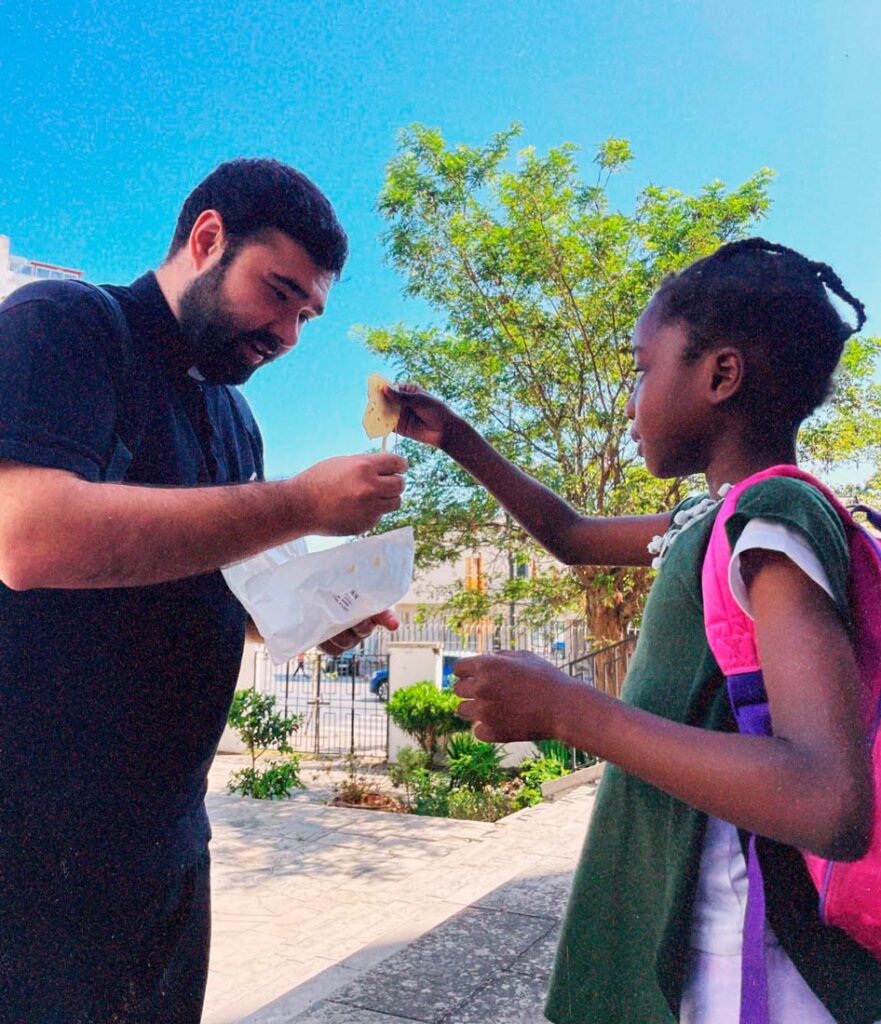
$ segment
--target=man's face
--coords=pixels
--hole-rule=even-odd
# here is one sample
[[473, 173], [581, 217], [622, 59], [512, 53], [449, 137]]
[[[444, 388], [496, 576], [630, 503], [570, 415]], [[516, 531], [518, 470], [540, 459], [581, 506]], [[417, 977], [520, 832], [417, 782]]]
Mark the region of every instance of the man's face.
[[179, 322], [184, 339], [191, 349], [196, 369], [211, 383], [242, 384], [261, 366], [284, 354], [295, 346], [305, 323], [323, 312], [333, 279], [333, 273], [317, 266], [302, 247], [278, 230], [269, 230], [244, 243], [228, 260], [222, 257], [192, 281], [182, 294], [179, 306]]

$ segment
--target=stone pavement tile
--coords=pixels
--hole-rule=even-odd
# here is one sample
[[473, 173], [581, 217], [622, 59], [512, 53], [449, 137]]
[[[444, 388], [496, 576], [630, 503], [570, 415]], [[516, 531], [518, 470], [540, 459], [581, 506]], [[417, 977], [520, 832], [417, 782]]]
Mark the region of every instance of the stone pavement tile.
[[297, 1024], [393, 1024], [404, 1019], [414, 1020], [414, 1018], [402, 1018], [398, 1016], [391, 1016], [364, 1009], [358, 1009], [346, 1004], [342, 1004], [331, 1001], [322, 1001], [315, 1004], [307, 1013], [296, 1018]]
[[554, 921], [494, 911], [464, 910], [378, 965], [375, 969], [335, 994], [334, 999], [354, 1006], [428, 1022], [437, 1021], [483, 985], [503, 972], [507, 965], [553, 927]]
[[525, 951], [511, 963], [510, 969], [513, 973], [531, 976], [542, 980], [547, 984], [551, 974], [562, 927], [559, 925], [539, 939], [535, 944]]
[[442, 1018], [443, 1024], [511, 1024], [548, 1024], [543, 1012], [545, 998], [546, 982], [539, 978], [506, 974], [496, 978], [448, 1016]]
[[524, 873], [475, 902], [478, 908], [493, 909], [528, 915], [533, 914], [544, 917], [562, 918], [566, 908], [573, 877], [570, 873], [537, 876]]

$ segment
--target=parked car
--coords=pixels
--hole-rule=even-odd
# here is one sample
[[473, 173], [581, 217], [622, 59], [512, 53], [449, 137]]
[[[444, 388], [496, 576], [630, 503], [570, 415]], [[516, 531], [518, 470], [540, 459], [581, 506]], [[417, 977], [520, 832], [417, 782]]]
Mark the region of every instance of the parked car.
[[[382, 701], [388, 700], [388, 685], [389, 673], [388, 668], [384, 667], [375, 672], [369, 681], [369, 691], [374, 694]], [[455, 677], [451, 668], [462, 655], [444, 655], [443, 662], [442, 689], [451, 689]]]
[[379, 668], [371, 677], [369, 681], [369, 691], [377, 696], [379, 700], [384, 701], [388, 699], [388, 681], [389, 675], [388, 668]]

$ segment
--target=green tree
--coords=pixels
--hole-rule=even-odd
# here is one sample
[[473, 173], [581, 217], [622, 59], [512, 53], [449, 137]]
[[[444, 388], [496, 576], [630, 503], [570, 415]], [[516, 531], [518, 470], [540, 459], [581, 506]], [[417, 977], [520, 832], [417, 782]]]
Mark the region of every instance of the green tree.
[[[360, 337], [371, 350], [392, 359], [400, 378], [414, 380], [467, 416], [503, 453], [587, 514], [645, 514], [667, 508], [692, 490], [693, 481], [658, 481], [648, 476], [629, 439], [625, 407], [634, 381], [629, 339], [636, 319], [664, 275], [749, 232], [768, 213], [772, 171], [763, 168], [735, 189], [715, 180], [692, 195], [653, 184], [638, 191], [630, 213], [614, 207], [610, 193], [633, 157], [627, 140], [608, 139], [595, 152], [593, 184], [581, 180], [575, 147], [567, 143], [542, 156], [527, 148], [512, 162], [510, 149], [522, 130], [516, 124], [481, 146], [448, 146], [438, 131], [415, 124], [401, 134], [398, 154], [390, 161], [378, 206], [389, 227], [384, 236], [389, 262], [406, 279], [405, 293], [428, 304], [433, 315], [429, 324], [359, 328]], [[422, 567], [437, 564], [486, 543], [507, 553], [510, 568], [535, 557], [535, 547], [497, 505], [444, 455], [405, 442], [412, 469], [404, 507], [384, 525], [414, 524], [417, 534], [417, 560]], [[573, 572], [538, 561], [539, 571], [528, 581], [507, 570], [487, 579], [486, 593], [477, 598], [460, 593], [451, 599], [460, 625], [518, 602], [523, 616], [542, 623], [574, 608], [584, 612], [595, 639], [615, 639], [638, 617], [651, 574], [646, 570], [589, 567]], [[856, 462], [879, 449], [881, 408], [870, 388], [879, 343], [865, 339], [850, 346], [840, 396], [805, 434], [807, 452], [826, 467]]]

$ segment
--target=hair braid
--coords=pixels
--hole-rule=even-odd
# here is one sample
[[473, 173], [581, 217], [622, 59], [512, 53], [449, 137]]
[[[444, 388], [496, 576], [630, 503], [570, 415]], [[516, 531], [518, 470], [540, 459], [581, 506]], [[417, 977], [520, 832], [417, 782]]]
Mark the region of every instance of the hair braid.
[[775, 253], [796, 260], [812, 273], [825, 287], [854, 309], [857, 320], [856, 326], [851, 329], [850, 333], [859, 333], [866, 321], [865, 305], [844, 287], [843, 283], [832, 267], [825, 263], [811, 260], [793, 248], [757, 236], [724, 244], [708, 259], [724, 259], [740, 252], [758, 251]]
[[[707, 350], [726, 343], [740, 344], [748, 361], [747, 382], [742, 396], [754, 413], [775, 414], [796, 425], [828, 397], [832, 375], [848, 338], [863, 327], [866, 319], [865, 309], [827, 264], [810, 260], [792, 248], [756, 236], [724, 244], [717, 251], [662, 281], [652, 304], [662, 322], [677, 320], [685, 324], [690, 340], [684, 357], [691, 361]], [[830, 298], [830, 293], [849, 305], [856, 313], [856, 327], [844, 321]]]

